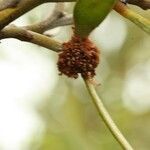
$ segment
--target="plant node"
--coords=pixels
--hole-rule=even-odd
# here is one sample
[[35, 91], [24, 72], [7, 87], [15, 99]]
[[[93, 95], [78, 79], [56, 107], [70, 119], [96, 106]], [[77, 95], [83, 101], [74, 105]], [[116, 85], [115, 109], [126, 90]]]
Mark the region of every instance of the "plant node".
[[71, 40], [65, 43], [63, 43], [63, 48], [62, 52], [59, 53], [59, 58], [57, 63], [58, 67], [59, 72], [60, 70], [60, 75], [64, 74], [65, 75], [72, 78], [78, 78], [78, 75], [81, 74], [83, 78], [87, 79], [91, 79], [96, 75], [95, 70], [95, 69], [99, 63], [99, 52], [98, 50], [88, 38], [82, 38], [74, 34]]

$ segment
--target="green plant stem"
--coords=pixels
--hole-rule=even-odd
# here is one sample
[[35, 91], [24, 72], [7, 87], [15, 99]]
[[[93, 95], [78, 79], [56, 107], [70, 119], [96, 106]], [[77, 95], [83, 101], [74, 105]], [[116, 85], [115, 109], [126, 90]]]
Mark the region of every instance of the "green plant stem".
[[114, 137], [122, 147], [125, 150], [133, 150], [133, 149], [126, 139], [125, 138], [114, 122], [109, 114], [106, 109], [104, 105], [103, 104], [102, 100], [101, 100], [96, 92], [96, 91], [93, 84], [91, 83], [89, 82], [91, 81], [85, 80], [84, 80], [89, 93], [90, 93], [90, 94], [95, 105], [99, 113], [99, 114], [110, 131]]
[[118, 12], [119, 14], [128, 19], [134, 23], [144, 31], [148, 33], [149, 35], [150, 33], [150, 20], [147, 19], [137, 13], [133, 11], [124, 4], [120, 2], [119, 2], [114, 6], [114, 10]]
[[7, 27], [0, 31], [0, 40], [3, 39], [9, 38], [13, 38], [23, 41], [36, 44], [36, 45], [44, 47], [56, 52], [60, 52], [62, 49], [62, 43], [59, 42], [51, 38], [46, 36], [32, 31], [26, 30], [25, 29], [14, 26], [11, 26]]

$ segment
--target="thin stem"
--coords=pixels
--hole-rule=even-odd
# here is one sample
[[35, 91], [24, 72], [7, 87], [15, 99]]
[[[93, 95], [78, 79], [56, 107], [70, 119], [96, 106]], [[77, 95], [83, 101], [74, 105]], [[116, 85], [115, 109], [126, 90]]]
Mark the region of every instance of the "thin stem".
[[148, 0], [125, 0], [127, 4], [128, 3], [134, 5], [136, 5], [140, 7], [145, 10], [150, 9], [150, 1]]
[[125, 150], [133, 150], [133, 149], [126, 139], [125, 138], [114, 122], [109, 114], [106, 109], [104, 105], [103, 104], [102, 100], [101, 100], [96, 92], [96, 91], [93, 84], [91, 83], [89, 82], [91, 81], [85, 80], [84, 80], [89, 93], [90, 94], [95, 105], [99, 113], [99, 114], [110, 131], [114, 137], [122, 147]]
[[0, 31], [0, 39], [13, 38], [23, 41], [36, 44], [37, 45], [47, 48], [56, 52], [60, 52], [62, 49], [62, 43], [59, 42], [51, 38], [46, 36], [32, 31], [26, 30], [25, 29], [14, 26], [11, 26], [7, 27]]
[[65, 17], [64, 13], [63, 9], [64, 11], [64, 3], [56, 3], [54, 11], [53, 10], [52, 14], [48, 15], [49, 16], [45, 19], [37, 23], [31, 25], [25, 26], [23, 26], [23, 28], [29, 30], [39, 33], [43, 33], [48, 30], [49, 30], [52, 25], [57, 21], [60, 19], [63, 19], [61, 18]]
[[147, 19], [137, 13], [133, 11], [124, 4], [120, 2], [119, 2], [114, 6], [114, 10], [116, 10], [119, 14], [128, 19], [134, 23], [144, 31], [148, 33], [149, 35], [150, 33], [150, 20]]

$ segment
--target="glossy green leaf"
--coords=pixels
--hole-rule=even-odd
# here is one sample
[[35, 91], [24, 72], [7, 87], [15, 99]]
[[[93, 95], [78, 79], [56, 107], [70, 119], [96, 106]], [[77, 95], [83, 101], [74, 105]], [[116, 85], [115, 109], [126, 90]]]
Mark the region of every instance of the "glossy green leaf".
[[113, 7], [116, 1], [117, 0], [78, 0], [75, 6], [74, 11], [74, 15], [75, 29], [75, 33], [81, 37], [85, 37], [89, 35], [91, 31], [99, 25], [105, 18], [111, 10]]

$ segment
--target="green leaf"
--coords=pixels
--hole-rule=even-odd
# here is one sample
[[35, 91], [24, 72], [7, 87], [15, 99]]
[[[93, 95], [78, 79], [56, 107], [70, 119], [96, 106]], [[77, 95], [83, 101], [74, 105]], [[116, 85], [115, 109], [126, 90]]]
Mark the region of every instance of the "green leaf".
[[105, 18], [111, 10], [113, 7], [116, 1], [117, 0], [78, 0], [75, 6], [74, 10], [74, 14], [75, 30], [75, 34], [79, 35], [81, 37], [87, 37], [93, 29], [95, 29]]

